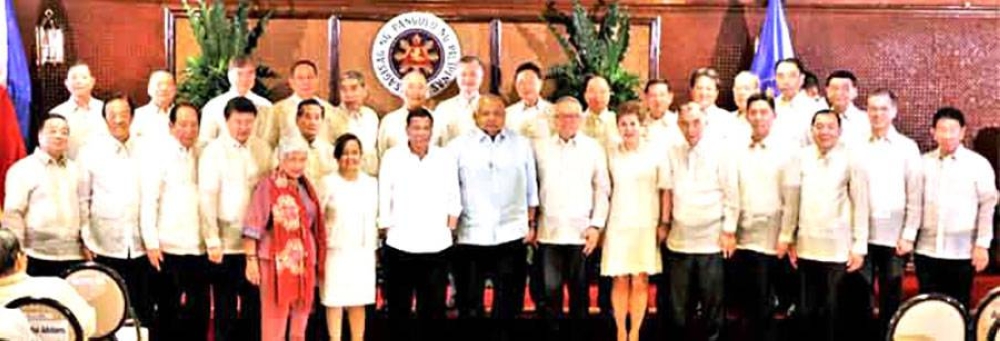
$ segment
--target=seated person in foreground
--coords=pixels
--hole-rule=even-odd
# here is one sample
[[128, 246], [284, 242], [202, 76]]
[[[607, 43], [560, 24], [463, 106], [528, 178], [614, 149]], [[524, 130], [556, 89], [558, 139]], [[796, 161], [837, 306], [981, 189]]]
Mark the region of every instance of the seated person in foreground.
[[78, 320], [82, 328], [85, 338], [89, 338], [95, 330], [95, 311], [63, 278], [49, 277], [32, 277], [27, 274], [28, 258], [21, 248], [20, 242], [9, 229], [0, 229], [0, 307], [6, 306], [10, 302], [22, 297], [51, 298], [61, 303], [71, 311]]

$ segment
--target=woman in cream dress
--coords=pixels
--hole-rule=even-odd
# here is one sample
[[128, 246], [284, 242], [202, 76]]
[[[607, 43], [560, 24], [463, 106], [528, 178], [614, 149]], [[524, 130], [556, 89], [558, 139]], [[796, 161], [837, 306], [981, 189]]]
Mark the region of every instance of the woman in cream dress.
[[[603, 248], [601, 263], [601, 275], [613, 277], [612, 305], [618, 330], [617, 337], [619, 341], [638, 341], [640, 328], [647, 307], [649, 275], [660, 273], [662, 266], [657, 244], [657, 226], [660, 209], [660, 196], [657, 186], [660, 170], [659, 161], [664, 153], [643, 137], [639, 114], [641, 108], [638, 104], [630, 102], [620, 108], [617, 118], [617, 127], [622, 140], [617, 145], [610, 147], [608, 153], [612, 190], [609, 216]], [[626, 331], [626, 318], [631, 315], [631, 331]]]
[[324, 177], [324, 205], [327, 229], [325, 275], [321, 293], [323, 305], [327, 307], [328, 330], [331, 340], [341, 340], [343, 310], [347, 311], [352, 341], [364, 340], [365, 316], [365, 306], [376, 302], [376, 255], [377, 227], [376, 223], [377, 199], [377, 180], [361, 171], [362, 147], [358, 138], [352, 134], [344, 134], [335, 141], [334, 154], [339, 166], [338, 171]]

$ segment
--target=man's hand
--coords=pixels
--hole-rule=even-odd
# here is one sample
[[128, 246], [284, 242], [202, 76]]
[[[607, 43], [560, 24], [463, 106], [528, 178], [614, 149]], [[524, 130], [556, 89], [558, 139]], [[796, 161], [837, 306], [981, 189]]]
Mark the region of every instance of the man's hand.
[[666, 246], [666, 241], [669, 235], [670, 229], [670, 225], [666, 223], [661, 223], [657, 229], [657, 245], [662, 245]]
[[248, 281], [255, 286], [259, 286], [260, 282], [259, 266], [257, 260], [247, 260], [246, 265], [245, 274]]
[[217, 264], [221, 264], [223, 259], [223, 253], [221, 247], [215, 246], [217, 247], [209, 247], [207, 251], [208, 253], [208, 259], [213, 263]]
[[719, 245], [722, 250], [723, 255], [725, 259], [729, 258], [734, 254], [736, 247], [736, 241], [735, 234], [731, 233], [723, 232], [719, 238]]
[[161, 271], [161, 263], [163, 260], [163, 255], [159, 249], [149, 249], [145, 252], [147, 253], [147, 257], [150, 263], [158, 272]]
[[986, 268], [989, 263], [989, 258], [988, 249], [976, 246], [973, 251], [972, 256], [972, 263], [974, 267], [976, 272], [981, 272]]
[[851, 251], [847, 264], [847, 272], [851, 273], [857, 271], [863, 266], [864, 262], [864, 256], [856, 254]]
[[584, 232], [585, 244], [583, 250], [584, 255], [588, 256], [595, 250], [600, 239], [600, 230], [595, 227], [588, 227]]
[[797, 255], [794, 247], [788, 243], [778, 243], [776, 250], [776, 254], [779, 259], [784, 259], [787, 255], [789, 261], [793, 268], [797, 269]]
[[529, 227], [525, 237], [524, 236], [523, 242], [524, 244], [531, 245], [536, 245], [537, 243], [537, 228], [535, 227]]
[[900, 240], [897, 245], [896, 252], [898, 256], [904, 256], [912, 252], [914, 247], [914, 241]]

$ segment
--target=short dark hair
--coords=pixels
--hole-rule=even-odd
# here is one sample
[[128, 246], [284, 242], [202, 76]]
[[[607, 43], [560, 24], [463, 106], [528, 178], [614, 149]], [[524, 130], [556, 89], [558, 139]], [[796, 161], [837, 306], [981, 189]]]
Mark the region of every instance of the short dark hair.
[[651, 87], [655, 85], [662, 84], [666, 86], [667, 86], [668, 90], [669, 91], [671, 87], [669, 83], [666, 79], [656, 78], [648, 80], [644, 87], [644, 93], [648, 93]]
[[534, 62], [524, 62], [517, 66], [515, 70], [514, 77], [516, 77], [523, 72], [527, 71], [535, 73], [541, 79], [543, 76], [541, 68]]
[[834, 116], [838, 125], [838, 127], [841, 127], [841, 118], [837, 113], [830, 109], [824, 109], [817, 111], [813, 116], [811, 120], [810, 126], [814, 125], [818, 116], [823, 115], [830, 115]]
[[340, 79], [341, 81], [350, 80], [356, 80], [360, 86], [364, 87], [366, 85], [365, 80], [363, 75], [360, 71], [354, 70], [348, 70], [341, 74]]
[[885, 96], [889, 98], [893, 106], [897, 106], [898, 101], [898, 97], [894, 92], [887, 88], [879, 88], [869, 93], [868, 98], [880, 96]]
[[134, 117], [135, 106], [133, 101], [131, 99], [126, 93], [118, 91], [114, 91], [104, 102], [102, 109], [102, 117], [107, 121], [107, 110], [110, 103], [117, 100], [124, 100], [129, 107], [129, 111], [130, 117]]
[[425, 118], [429, 119], [432, 127], [434, 123], [434, 119], [430, 112], [426, 109], [422, 107], [418, 107], [418, 108], [410, 110], [408, 112], [406, 120], [406, 125], [408, 128], [411, 124], [414, 118]]
[[625, 102], [618, 106], [616, 114], [616, 122], [619, 122], [623, 118], [630, 115], [636, 115], [640, 122], [642, 122], [644, 118], [643, 111], [643, 106], [639, 101], [635, 100], [631, 100]]
[[256, 117], [257, 113], [257, 109], [253, 102], [245, 97], [240, 96], [229, 100], [226, 105], [224, 111], [224, 119], [227, 121], [234, 112], [249, 113]]
[[460, 64], [474, 63], [478, 64], [481, 68], [485, 68], [485, 66], [481, 59], [479, 57], [472, 55], [466, 55], [462, 57], [461, 57], [459, 61]]
[[804, 73], [807, 71], [803, 62], [800, 60], [796, 58], [785, 58], [775, 63], [774, 68], [776, 71], [778, 67], [779, 66], [784, 63], [789, 63], [795, 65], [796, 67], [800, 72], [800, 73]]
[[715, 69], [708, 67], [705, 67], [697, 69], [692, 72], [689, 81], [689, 87], [694, 88], [697, 80], [702, 77], [707, 77], [711, 79], [715, 82], [717, 88], [721, 88], [721, 81], [718, 73]]
[[295, 74], [294, 73], [295, 69], [296, 69], [300, 66], [307, 66], [311, 68], [315, 74], [318, 74], [318, 67], [313, 61], [305, 59], [301, 59], [296, 61], [292, 64], [292, 65], [289, 70], [289, 75]]
[[965, 118], [963, 112], [956, 108], [948, 106], [950, 107], [943, 107], [937, 110], [933, 117], [932, 122], [932, 126], [935, 128], [939, 120], [946, 119], [951, 119], [955, 120], [959, 123], [960, 127], [965, 127], [966, 123]]
[[747, 98], [746, 104], [746, 108], [750, 107], [753, 102], [762, 101], [766, 102], [773, 112], [775, 109], [775, 105], [774, 101], [772, 97], [766, 94], [758, 92], [751, 95]]
[[0, 228], [0, 277], [2, 277], [10, 274], [14, 271], [18, 258], [23, 252], [18, 238], [14, 232], [7, 228]]
[[813, 72], [809, 71], [805, 71], [803, 73], [804, 75], [804, 79], [803, 88], [806, 89], [813, 87], [819, 88], [819, 81], [817, 76]]
[[247, 66], [255, 66], [255, 63], [249, 55], [242, 55], [231, 58], [228, 64], [228, 69], [239, 68]]
[[351, 141], [355, 141], [358, 145], [359, 149], [363, 149], [360, 139], [355, 135], [350, 133], [346, 133], [336, 138], [334, 145], [334, 150], [333, 154], [334, 158], [339, 160], [343, 156], [347, 143]]
[[855, 75], [851, 71], [845, 70], [835, 70], [827, 77], [825, 85], [829, 86], [831, 81], [834, 79], [850, 79], [852, 86], [857, 86], [857, 79]]
[[50, 113], [42, 117], [42, 119], [39, 123], [39, 133], [45, 125], [49, 120], [57, 119], [62, 120], [68, 124], [68, 119], [64, 116], [60, 114], [52, 113]]
[[325, 108], [318, 100], [313, 98], [303, 100], [297, 105], [296, 118], [301, 118], [305, 113], [304, 108], [309, 105], [314, 105], [320, 107], [321, 111], [321, 118], [325, 117]]
[[176, 123], [179, 112], [180, 109], [185, 107], [190, 108], [196, 113], [196, 121], [200, 123], [201, 114], [198, 108], [193, 104], [189, 102], [179, 102], [172, 107], [169, 112], [168, 117], [170, 124]]

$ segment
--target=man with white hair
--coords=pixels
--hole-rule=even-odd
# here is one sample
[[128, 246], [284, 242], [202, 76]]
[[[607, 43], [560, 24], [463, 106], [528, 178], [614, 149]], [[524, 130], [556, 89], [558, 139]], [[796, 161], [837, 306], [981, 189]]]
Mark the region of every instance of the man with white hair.
[[256, 94], [251, 91], [256, 81], [256, 63], [248, 56], [234, 57], [229, 63], [227, 76], [230, 84], [229, 91], [210, 100], [202, 108], [201, 126], [199, 130], [199, 144], [203, 146], [223, 133], [228, 134], [224, 110], [231, 99], [238, 97], [243, 97], [251, 101], [256, 108], [257, 116], [251, 133], [255, 136], [265, 140], [269, 134], [266, 130], [271, 128], [267, 123], [271, 120], [272, 103], [267, 99]]
[[753, 73], [749, 71], [742, 71], [736, 75], [733, 81], [733, 93], [734, 99], [737, 109], [731, 114], [736, 118], [732, 133], [735, 141], [744, 141], [752, 135], [752, 129], [747, 117], [748, 113], [748, 100], [752, 95], [760, 92], [760, 82], [758, 77]]
[[102, 111], [104, 102], [93, 97], [92, 93], [96, 82], [88, 65], [80, 62], [70, 67], [67, 73], [67, 77], [64, 83], [71, 96], [67, 101], [55, 107], [48, 112], [52, 114], [58, 114], [66, 119], [69, 129], [74, 133], [69, 136], [68, 158], [75, 159], [79, 150], [86, 142], [92, 134], [108, 132], [103, 118]]
[[149, 78], [147, 92], [150, 97], [150, 102], [143, 106], [135, 109], [135, 115], [130, 128], [132, 136], [141, 138], [150, 136], [163, 137], [168, 136], [170, 133], [168, 114], [173, 105], [176, 94], [176, 85], [175, 80], [172, 74], [163, 70], [158, 70], [152, 72]]

